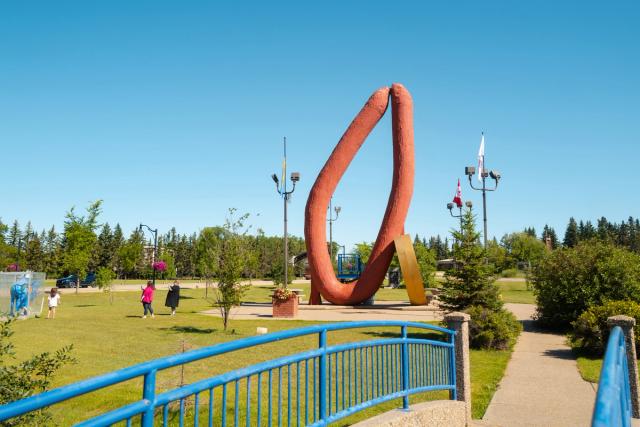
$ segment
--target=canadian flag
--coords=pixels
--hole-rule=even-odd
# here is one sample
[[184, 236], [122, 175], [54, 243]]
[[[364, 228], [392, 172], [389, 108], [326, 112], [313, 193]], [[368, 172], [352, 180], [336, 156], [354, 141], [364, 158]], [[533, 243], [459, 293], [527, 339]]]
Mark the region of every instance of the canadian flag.
[[485, 148], [484, 135], [482, 132], [481, 141], [481, 142], [478, 154], [478, 167], [477, 176], [479, 181], [483, 180], [482, 176], [484, 169], [484, 158], [485, 154], [484, 152]]
[[456, 207], [461, 208], [463, 205], [462, 200], [461, 187], [460, 183], [460, 179], [458, 179], [457, 191], [453, 199], [453, 202], [458, 206]]

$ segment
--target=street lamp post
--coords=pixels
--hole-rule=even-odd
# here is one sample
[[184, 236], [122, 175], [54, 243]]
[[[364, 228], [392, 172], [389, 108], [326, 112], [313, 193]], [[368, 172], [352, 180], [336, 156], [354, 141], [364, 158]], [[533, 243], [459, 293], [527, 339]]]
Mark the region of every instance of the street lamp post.
[[332, 212], [332, 198], [330, 199], [329, 210], [329, 219], [328, 217], [330, 235], [329, 250], [331, 262], [333, 263], [333, 258], [332, 235], [332, 226], [333, 222], [337, 220], [341, 211], [341, 207], [339, 206], [334, 207], [335, 214], [335, 218], [332, 217], [333, 213]]
[[157, 237], [158, 229], [153, 229], [147, 225], [143, 224], [139, 224], [139, 231], [142, 232], [144, 226], [150, 232], [154, 235], [154, 247], [152, 263], [153, 277], [152, 275], [153, 286], [155, 289], [156, 277], [156, 271], [154, 267], [153, 269], [153, 262], [154, 264], [157, 258]]
[[[464, 216], [462, 212], [462, 206], [458, 206], [459, 210], [459, 214], [457, 215], [453, 214], [452, 210], [454, 206], [454, 204], [450, 202], [448, 203], [447, 204], [447, 208], [449, 211], [451, 216], [455, 218], [459, 218], [460, 222], [460, 229], [462, 233], [463, 222], [462, 218]], [[466, 201], [465, 204], [467, 208], [471, 209], [472, 207], [472, 202], [470, 201]]]
[[291, 191], [287, 191], [286, 174], [286, 137], [284, 137], [284, 157], [282, 177], [282, 183], [280, 183], [277, 175], [272, 173], [272, 178], [276, 185], [277, 192], [283, 197], [284, 207], [284, 287], [288, 287], [288, 267], [289, 263], [288, 256], [288, 239], [287, 224], [288, 220], [287, 215], [287, 203], [295, 189], [296, 183], [300, 180], [300, 176], [299, 172], [292, 172], [290, 178], [293, 184]]
[[[486, 192], [493, 191], [497, 189], [501, 176], [498, 171], [484, 169], [478, 172], [482, 180], [482, 187], [473, 187], [472, 178], [476, 171], [474, 166], [467, 166], [465, 169], [465, 173], [468, 177], [471, 188], [475, 190], [482, 191], [483, 202], [483, 206], [484, 244], [485, 251], [487, 247], [487, 220], [486, 197]], [[494, 188], [487, 188], [486, 183], [486, 179], [489, 177], [494, 180]]]
[[22, 244], [22, 237], [19, 237], [18, 240], [18, 246], [16, 266], [16, 271], [20, 271], [20, 260]]

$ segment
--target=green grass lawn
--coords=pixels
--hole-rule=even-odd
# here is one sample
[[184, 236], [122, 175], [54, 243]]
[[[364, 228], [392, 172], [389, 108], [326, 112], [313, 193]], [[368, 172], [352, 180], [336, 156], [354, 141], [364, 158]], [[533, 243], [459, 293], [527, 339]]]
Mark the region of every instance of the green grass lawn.
[[600, 372], [602, 365], [603, 359], [594, 357], [578, 356], [577, 361], [578, 369], [583, 379], [590, 382], [595, 383], [599, 381]]
[[[232, 320], [229, 332], [223, 332], [220, 318], [198, 314], [212, 306], [204, 299], [204, 289], [183, 289], [180, 306], [175, 317], [168, 316], [169, 310], [162, 305], [167, 291], [157, 290], [155, 305], [156, 318], [142, 319], [138, 292], [118, 292], [113, 294], [114, 302], [110, 306], [108, 295], [99, 293], [73, 295], [73, 290], [62, 290], [62, 301], [56, 320], [32, 319], [15, 322], [13, 341], [16, 345], [18, 361], [36, 353], [55, 350], [67, 344], [74, 344], [73, 356], [78, 360], [77, 364], [63, 367], [54, 380], [54, 386], [60, 386], [152, 359], [180, 352], [183, 346], [191, 349], [255, 335], [257, 326], [267, 326], [270, 332], [313, 324], [315, 322], [289, 321], [260, 321]], [[285, 345], [278, 343], [261, 346], [259, 351], [242, 351], [187, 365], [183, 373], [177, 368], [160, 372], [157, 383], [159, 391], [179, 386], [181, 374], [187, 383], [255, 363], [312, 348], [317, 344], [315, 338], [307, 338], [288, 340]], [[57, 405], [52, 410], [56, 425], [68, 425], [140, 398], [141, 380], [134, 380]], [[473, 415], [478, 419], [482, 416], [505, 369], [510, 356], [510, 352], [471, 351]], [[386, 332], [397, 332], [389, 329], [343, 331], [331, 334], [329, 344], [374, 338]], [[398, 406], [398, 400], [368, 409], [338, 424], [345, 425]], [[245, 300], [267, 299], [270, 289], [256, 287], [251, 289]], [[411, 398], [412, 402], [435, 398], [432, 393]]]
[[524, 279], [517, 281], [507, 281], [499, 279], [496, 283], [499, 287], [504, 302], [507, 303], [535, 304], [535, 297], [532, 290], [527, 290], [526, 282]]
[[[535, 304], [535, 298], [532, 290], [527, 290], [526, 283], [524, 279], [516, 281], [498, 279], [496, 283], [500, 289], [504, 302], [509, 303], [520, 303]], [[273, 287], [271, 286], [259, 285], [261, 286], [252, 286], [247, 293], [245, 297], [245, 301], [262, 302], [269, 302]], [[401, 289], [381, 288], [375, 295], [375, 299], [379, 301], [408, 301], [406, 289]], [[289, 286], [292, 288], [301, 289], [306, 297], [309, 297], [310, 284], [306, 283], [299, 284], [297, 283]]]

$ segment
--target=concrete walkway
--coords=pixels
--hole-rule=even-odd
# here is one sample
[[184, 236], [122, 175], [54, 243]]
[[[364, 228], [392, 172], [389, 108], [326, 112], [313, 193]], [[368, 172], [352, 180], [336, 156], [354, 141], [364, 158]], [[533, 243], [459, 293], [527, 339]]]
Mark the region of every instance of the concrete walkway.
[[594, 385], [582, 379], [570, 349], [565, 343], [565, 336], [561, 335], [546, 333], [536, 329], [531, 318], [536, 306], [528, 304], [506, 304], [506, 308], [512, 311], [524, 325], [524, 330], [518, 340], [504, 376], [479, 426], [547, 426], [586, 426], [590, 425], [596, 391]]
[[[294, 320], [315, 321], [347, 321], [380, 320], [428, 321], [442, 320], [443, 314], [436, 305], [432, 304], [427, 306], [412, 306], [408, 303], [403, 301], [377, 301], [371, 306], [341, 306], [329, 304], [317, 305], [310, 305], [303, 303], [299, 305], [298, 315]], [[283, 320], [272, 318], [272, 303], [243, 303], [242, 305], [233, 309], [231, 319], [258, 320]], [[203, 314], [215, 316], [221, 316], [218, 309], [204, 311]]]

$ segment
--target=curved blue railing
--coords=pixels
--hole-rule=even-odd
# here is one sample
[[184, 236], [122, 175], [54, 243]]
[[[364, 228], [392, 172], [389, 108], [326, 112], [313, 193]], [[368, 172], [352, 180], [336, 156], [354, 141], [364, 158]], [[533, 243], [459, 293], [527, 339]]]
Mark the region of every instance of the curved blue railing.
[[625, 338], [621, 328], [617, 326], [611, 330], [601, 371], [592, 421], [592, 427], [622, 426], [627, 427], [631, 426], [631, 397]]
[[[107, 426], [122, 422], [129, 426], [139, 418], [141, 427], [151, 427], [156, 420], [165, 426], [176, 416], [181, 427], [185, 421], [185, 401], [193, 399], [193, 426], [204, 420], [207, 425], [279, 425], [324, 425], [385, 401], [402, 398], [404, 408], [408, 408], [410, 394], [435, 390], [449, 390], [450, 398], [456, 400], [454, 331], [427, 324], [398, 321], [360, 321], [311, 326], [236, 340], [146, 362], [29, 397], [0, 407], [0, 421], [20, 416], [72, 398], [136, 378], [143, 377], [142, 399], [82, 422], [76, 426]], [[264, 362], [202, 380], [174, 389], [158, 393], [156, 389], [156, 376], [159, 371], [227, 353], [293, 338], [318, 334], [318, 348]], [[370, 327], [400, 327], [399, 337], [328, 345], [328, 332]], [[408, 327], [445, 334], [445, 341], [408, 337]], [[245, 401], [241, 409], [240, 397]]]

